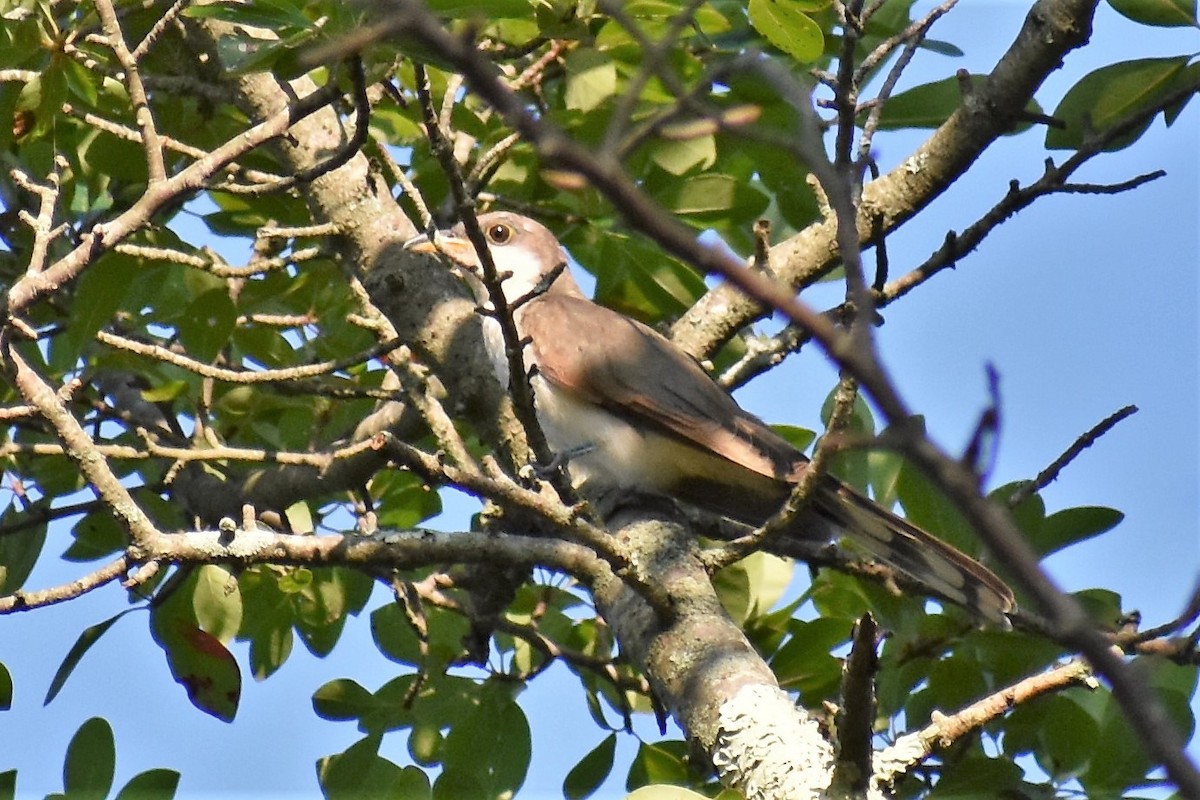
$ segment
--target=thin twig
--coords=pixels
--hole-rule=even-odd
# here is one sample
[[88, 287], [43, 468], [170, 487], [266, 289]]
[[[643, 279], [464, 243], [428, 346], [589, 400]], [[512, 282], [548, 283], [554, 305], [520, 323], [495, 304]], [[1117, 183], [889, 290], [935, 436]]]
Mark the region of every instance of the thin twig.
[[1007, 504], [1011, 508], [1015, 508], [1035, 493], [1045, 488], [1054, 481], [1066, 466], [1100, 438], [1120, 422], [1138, 411], [1137, 405], [1128, 405], [1110, 415], [1076, 439], [1065, 451], [1038, 474], [1034, 480], [1024, 484], [1008, 498]]
[[[554, 464], [554, 458], [536, 415], [530, 377], [525, 365], [524, 346], [512, 316], [512, 311], [502, 289], [502, 280], [496, 269], [489, 247], [474, 212], [474, 198], [469, 195], [458, 163], [449, 142], [447, 131], [443, 130], [434, 109], [427, 75], [422, 65], [416, 65], [417, 90], [431, 147], [449, 181], [462, 224], [475, 250], [482, 269], [481, 279], [487, 290], [491, 306], [490, 313], [500, 326], [505, 348], [509, 373], [509, 391], [513, 399], [517, 419], [524, 432], [534, 460], [543, 465]], [[554, 470], [553, 482], [564, 499], [572, 496], [562, 468]], [[515, 468], [520, 468], [529, 460], [518, 453], [512, 453]]]
[[97, 341], [112, 347], [175, 365], [202, 376], [237, 384], [253, 384], [285, 381], [307, 378], [347, 369], [383, 355], [403, 345], [397, 339], [375, 345], [358, 354], [338, 359], [279, 369], [255, 371], [231, 369], [213, 366], [174, 352], [159, 345], [145, 343], [117, 334], [106, 331], [96, 332]]
[[107, 565], [67, 583], [37, 591], [19, 591], [6, 596], [0, 596], [0, 615], [16, 612], [27, 611], [71, 600], [121, 578], [134, 566], [128, 556], [124, 554]]
[[840, 449], [839, 434], [850, 419], [857, 394], [854, 379], [844, 375], [840, 380], [835, 393], [835, 404], [824, 436], [816, 448], [812, 458], [781, 508], [753, 531], [718, 548], [705, 552], [703, 556], [706, 569], [712, 574], [760, 549], [774, 537], [788, 530], [808, 504], [819, 484], [826, 476], [829, 459]]
[[124, 72], [125, 83], [134, 112], [134, 117], [140, 129], [147, 165], [150, 184], [154, 185], [166, 180], [166, 174], [163, 149], [137, 61], [129, 49], [119, 24], [116, 11], [111, 0], [96, 0], [94, 4], [102, 23], [108, 45], [113, 51]]

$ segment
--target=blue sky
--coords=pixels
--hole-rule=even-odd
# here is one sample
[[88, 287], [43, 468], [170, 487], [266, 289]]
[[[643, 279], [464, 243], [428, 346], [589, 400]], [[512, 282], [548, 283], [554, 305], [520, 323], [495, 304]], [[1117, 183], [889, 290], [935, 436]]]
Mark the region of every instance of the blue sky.
[[[1094, 161], [1078, 178], [1093, 182], [1118, 181], [1162, 167], [1169, 176], [1134, 192], [1113, 196], [1065, 196], [1043, 199], [1000, 228], [971, 256], [886, 312], [887, 324], [878, 331], [880, 349], [911, 406], [924, 415], [934, 436], [953, 452], [963, 447], [987, 396], [984, 364], [993, 363], [1001, 376], [1004, 422], [992, 485], [1033, 476], [1083, 431], [1123, 405], [1135, 402], [1142, 410], [1087, 451], [1043, 494], [1049, 509], [1091, 504], [1115, 506], [1128, 516], [1116, 531], [1050, 559], [1052, 573], [1066, 589], [1111, 586], [1152, 625], [1176, 615], [1197, 581], [1200, 480], [1198, 288], [1200, 196], [1197, 156], [1200, 104], [1194, 103], [1168, 132], [1160, 121], [1131, 149]], [[356, 741], [353, 725], [322, 722], [311, 711], [310, 694], [329, 678], [351, 677], [373, 690], [398, 672], [372, 645], [365, 618], [352, 622], [333, 656], [319, 661], [299, 647], [276, 677], [245, 687], [237, 721], [231, 727], [196, 712], [173, 682], [140, 614], [129, 615], [92, 650], [52, 706], [40, 707], [52, 671], [81, 630], [124, 608], [123, 594], [110, 587], [78, 601], [0, 620], [0, 656], [17, 683], [14, 709], [0, 715], [6, 734], [0, 769], [16, 767], [22, 797], [61, 789], [61, 761], [71, 734], [90, 716], [105, 716], [117, 731], [118, 785], [140, 770], [163, 766], [183, 772], [179, 797], [316, 795], [313, 762]], [[1042, 169], [1041, 134], [1035, 131], [997, 143], [959, 184], [889, 241], [892, 275], [922, 262], [950, 229], [961, 230], [1004, 194], [1010, 178], [1030, 182]], [[601, 739], [570, 679], [553, 669], [521, 697], [533, 728], [535, 765], [521, 797], [557, 798], [565, 771]], [[934, 34], [968, 51], [962, 61], [922, 53], [904, 85], [945, 77], [958, 67], [985, 71], [1011, 41], [1027, 3], [969, 0], [940, 23]], [[1198, 51], [1196, 30], [1155, 31], [1127, 22], [1102, 5], [1092, 47], [1071, 55], [1037, 96], [1048, 111], [1076, 79], [1109, 61]], [[819, 352], [809, 350], [738, 394], [742, 404], [768, 420], [813, 427], [834, 374]], [[902, 134], [882, 137], [875, 146], [885, 169], [905, 158], [922, 136]], [[76, 568], [49, 563], [35, 571], [30, 588], [74, 578]], [[462, 527], [472, 504], [450, 499], [445, 527]], [[386, 743], [386, 754], [402, 761], [406, 747], [397, 734]], [[617, 751], [620, 766], [637, 744], [626, 736]], [[66, 546], [63, 530], [50, 544], [51, 553]], [[618, 796], [624, 773], [602, 795]], [[372, 606], [388, 600], [377, 590]]]

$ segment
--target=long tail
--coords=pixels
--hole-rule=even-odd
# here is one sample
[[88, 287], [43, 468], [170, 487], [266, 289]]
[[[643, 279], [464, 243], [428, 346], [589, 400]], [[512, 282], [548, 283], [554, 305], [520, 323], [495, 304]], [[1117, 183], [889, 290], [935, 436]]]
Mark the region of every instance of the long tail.
[[1007, 627], [1009, 623], [1007, 614], [1016, 608], [1013, 592], [1002, 580], [980, 563], [882, 507], [843, 483], [831, 478], [823, 482], [814, 496], [812, 510], [827, 520], [873, 557], [922, 582], [939, 595], [984, 617]]

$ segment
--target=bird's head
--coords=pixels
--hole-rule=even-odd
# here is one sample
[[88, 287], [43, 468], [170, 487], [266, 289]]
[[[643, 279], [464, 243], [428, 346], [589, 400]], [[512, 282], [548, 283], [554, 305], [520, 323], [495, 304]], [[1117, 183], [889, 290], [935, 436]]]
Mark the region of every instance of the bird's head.
[[[510, 304], [535, 292], [548, 291], [582, 294], [566, 267], [567, 255], [553, 234], [541, 224], [529, 218], [511, 212], [491, 212], [479, 216], [478, 220], [497, 273], [502, 279], [502, 287], [506, 301]], [[463, 271], [481, 303], [487, 299], [482, 283], [483, 269], [478, 252], [468, 237], [464, 225], [460, 224], [450, 230], [439, 232], [433, 236], [422, 235], [405, 242], [408, 251], [444, 255]]]

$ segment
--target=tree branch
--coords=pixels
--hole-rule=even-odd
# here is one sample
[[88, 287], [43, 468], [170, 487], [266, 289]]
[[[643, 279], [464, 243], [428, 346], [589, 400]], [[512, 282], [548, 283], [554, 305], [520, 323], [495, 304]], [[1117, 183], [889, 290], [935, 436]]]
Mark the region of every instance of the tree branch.
[[932, 722], [922, 730], [903, 736], [892, 745], [876, 755], [873, 783], [880, 787], [889, 785], [898, 777], [933, 754], [938, 748], [946, 748], [966, 735], [1008, 712], [1013, 708], [1043, 694], [1079, 685], [1093, 689], [1100, 688], [1086, 663], [1076, 660], [1024, 679], [958, 711], [949, 717], [935, 712]]

